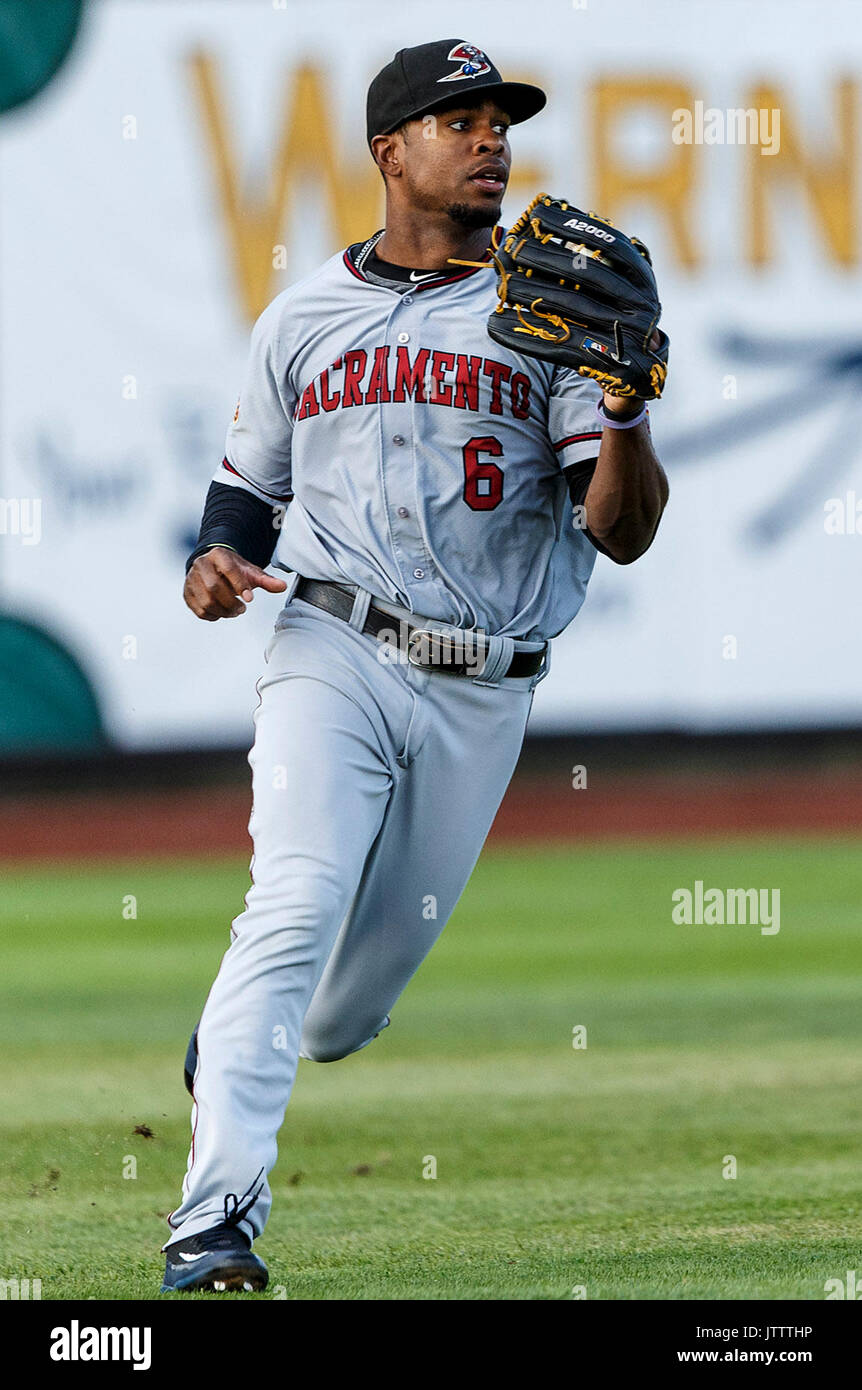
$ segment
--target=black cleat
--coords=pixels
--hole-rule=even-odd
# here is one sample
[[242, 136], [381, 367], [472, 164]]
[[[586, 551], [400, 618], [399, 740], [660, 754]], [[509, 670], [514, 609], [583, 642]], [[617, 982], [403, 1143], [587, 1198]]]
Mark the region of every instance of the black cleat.
[[206, 1231], [178, 1241], [166, 1247], [166, 1270], [160, 1293], [180, 1290], [221, 1292], [238, 1291], [253, 1292], [265, 1289], [268, 1282], [268, 1271], [262, 1260], [252, 1252], [249, 1241], [234, 1225], [221, 1224]]

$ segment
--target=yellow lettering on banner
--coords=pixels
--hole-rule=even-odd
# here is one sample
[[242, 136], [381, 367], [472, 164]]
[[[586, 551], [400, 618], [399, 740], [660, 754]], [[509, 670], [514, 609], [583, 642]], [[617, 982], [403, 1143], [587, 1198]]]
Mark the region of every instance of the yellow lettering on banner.
[[[331, 230], [331, 241], [321, 255], [332, 254], [341, 247], [368, 237], [383, 222], [383, 183], [363, 140], [363, 158], [338, 157], [327, 85], [321, 69], [310, 65], [299, 66], [289, 77], [275, 156], [266, 189], [242, 196], [246, 180], [241, 176], [215, 57], [200, 50], [190, 57], [189, 65], [211, 156], [243, 315], [253, 323], [280, 287], [273, 273], [273, 248], [287, 237], [292, 199], [318, 188], [322, 191]], [[510, 185], [510, 197], [526, 202], [544, 184], [545, 167], [519, 158]], [[516, 80], [537, 81], [533, 75]]]
[[839, 80], [833, 91], [833, 123], [835, 136], [832, 152], [804, 149], [787, 104], [779, 90], [765, 83], [752, 90], [746, 104], [759, 110], [780, 112], [780, 143], [777, 153], [764, 157], [756, 144], [745, 148], [751, 217], [748, 229], [748, 253], [753, 264], [762, 265], [772, 260], [774, 253], [772, 222], [769, 211], [770, 197], [779, 184], [799, 185], [822, 232], [824, 253], [840, 265], [851, 266], [858, 262], [858, 250], [856, 214], [857, 122], [857, 84], [850, 78]]
[[322, 189], [334, 239], [328, 253], [365, 238], [381, 224], [383, 182], [368, 152], [362, 162], [337, 159], [330, 102], [321, 70], [307, 64], [296, 69], [287, 85], [277, 149], [266, 188], [244, 197], [241, 191], [246, 181], [241, 177], [214, 56], [200, 50], [191, 56], [189, 64], [214, 167], [242, 310], [249, 321], [254, 321], [277, 292], [278, 283], [273, 274], [273, 245], [281, 241], [287, 229], [292, 199], [314, 185]]
[[[692, 196], [695, 182], [697, 151], [695, 145], [674, 143], [672, 139], [673, 113], [680, 109], [693, 109], [695, 97], [690, 86], [672, 78], [648, 78], [604, 77], [595, 82], [591, 89], [591, 114], [594, 198], [590, 206], [600, 215], [623, 223], [626, 202], [633, 198], [654, 203], [667, 218], [670, 244], [683, 268], [692, 269], [700, 264], [701, 256], [693, 233], [694, 209]], [[633, 166], [621, 153], [616, 136], [623, 117], [644, 106], [652, 107], [667, 131], [667, 157], [660, 163], [646, 169]]]

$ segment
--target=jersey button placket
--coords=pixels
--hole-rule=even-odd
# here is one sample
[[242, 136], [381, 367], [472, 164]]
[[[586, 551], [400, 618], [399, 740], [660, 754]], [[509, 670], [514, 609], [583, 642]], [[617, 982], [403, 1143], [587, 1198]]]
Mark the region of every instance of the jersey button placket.
[[[397, 561], [408, 588], [421, 611], [421, 600], [412, 594], [409, 580], [427, 581], [427, 556], [424, 539], [418, 522], [419, 510], [416, 504], [416, 484], [414, 451], [416, 439], [416, 405], [407, 393], [406, 401], [381, 404], [381, 437], [384, 442], [384, 470], [389, 511], [390, 532]], [[391, 382], [394, 390], [395, 370], [399, 349], [416, 342], [416, 334], [400, 327], [413, 304], [413, 295], [402, 296], [394, 308], [389, 323], [390, 342], [394, 341]], [[418, 349], [408, 349], [412, 364], [412, 352]]]

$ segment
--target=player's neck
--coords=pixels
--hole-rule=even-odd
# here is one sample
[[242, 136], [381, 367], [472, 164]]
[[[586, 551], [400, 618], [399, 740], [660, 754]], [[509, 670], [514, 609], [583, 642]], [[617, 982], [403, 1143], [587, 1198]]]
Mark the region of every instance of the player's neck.
[[447, 269], [450, 257], [479, 260], [484, 256], [491, 242], [492, 228], [486, 227], [471, 229], [462, 227], [443, 214], [438, 220], [429, 218], [426, 211], [412, 217], [408, 214], [388, 218], [384, 234], [375, 247], [375, 253], [382, 260], [392, 264], [418, 270]]

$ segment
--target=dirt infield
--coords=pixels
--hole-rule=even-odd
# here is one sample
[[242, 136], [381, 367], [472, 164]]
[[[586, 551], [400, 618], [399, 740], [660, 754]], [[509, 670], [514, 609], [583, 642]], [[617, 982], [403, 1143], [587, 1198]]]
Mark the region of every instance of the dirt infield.
[[[495, 821], [489, 843], [574, 843], [593, 839], [750, 834], [846, 833], [862, 829], [862, 778], [833, 771], [815, 776], [794, 774], [638, 776], [591, 777], [587, 787], [577, 790], [557, 779], [516, 776]], [[1, 860], [136, 857], [251, 852], [247, 828], [251, 794], [247, 788], [234, 787], [131, 793], [58, 792], [13, 797], [0, 801], [0, 856]]]

